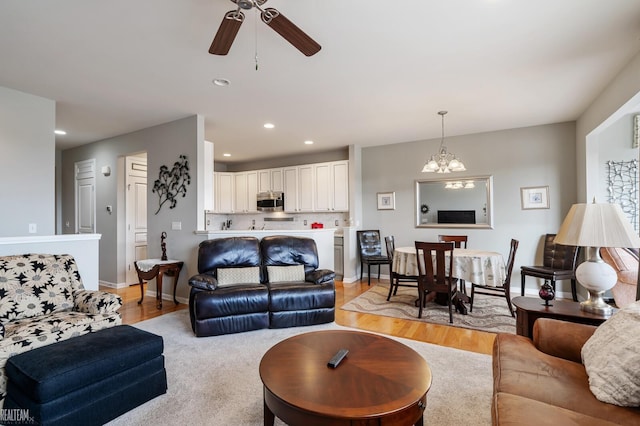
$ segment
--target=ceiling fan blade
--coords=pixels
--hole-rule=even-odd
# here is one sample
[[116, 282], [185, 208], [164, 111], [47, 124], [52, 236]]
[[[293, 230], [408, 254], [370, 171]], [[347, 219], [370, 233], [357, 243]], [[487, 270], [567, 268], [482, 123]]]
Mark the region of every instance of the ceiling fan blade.
[[239, 10], [237, 11], [230, 11], [226, 13], [211, 45], [209, 51], [210, 54], [221, 55], [227, 55], [236, 36], [244, 20], [244, 14]]
[[321, 50], [321, 46], [278, 11], [272, 8], [265, 8], [261, 15], [263, 21], [306, 56], [312, 56]]

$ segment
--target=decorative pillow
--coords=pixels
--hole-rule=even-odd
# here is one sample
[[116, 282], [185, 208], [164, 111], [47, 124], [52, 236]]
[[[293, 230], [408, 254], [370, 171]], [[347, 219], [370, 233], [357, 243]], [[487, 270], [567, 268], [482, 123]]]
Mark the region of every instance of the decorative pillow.
[[640, 351], [640, 301], [631, 304], [617, 312], [601, 325], [597, 329], [581, 349], [582, 360], [589, 378], [590, 390], [598, 400], [620, 406], [633, 407], [640, 407]]
[[238, 284], [256, 284], [260, 283], [260, 268], [257, 266], [253, 267], [229, 268], [218, 268], [217, 273], [218, 287], [221, 287]]
[[270, 283], [289, 282], [296, 282], [305, 281], [305, 276], [304, 265], [293, 265], [291, 266], [267, 266], [267, 270]]

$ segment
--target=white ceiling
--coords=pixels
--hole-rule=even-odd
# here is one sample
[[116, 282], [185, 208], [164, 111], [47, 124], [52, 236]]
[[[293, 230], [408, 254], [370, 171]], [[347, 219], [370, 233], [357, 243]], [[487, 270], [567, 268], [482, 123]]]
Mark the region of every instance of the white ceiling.
[[[447, 109], [446, 132], [447, 136], [575, 120], [606, 85], [640, 49], [640, 1], [634, 0], [329, 0], [269, 0], [265, 6], [274, 7], [322, 45], [320, 53], [307, 58], [249, 12], [228, 56], [212, 56], [207, 51], [224, 13], [236, 7], [228, 0], [59, 0], [55, 1], [1, 0], [0, 5], [0, 85], [57, 101], [56, 126], [69, 132], [55, 141], [63, 149], [197, 114], [205, 116], [205, 138], [215, 143], [216, 161], [243, 161], [343, 147], [350, 144], [369, 146], [440, 137], [440, 110]], [[213, 86], [213, 78], [228, 78], [230, 87]], [[276, 129], [264, 130], [264, 122], [274, 122]], [[307, 138], [316, 141], [312, 147], [302, 144]], [[222, 152], [232, 153], [232, 157], [222, 160]], [[256, 43], [259, 68], [255, 69]]]

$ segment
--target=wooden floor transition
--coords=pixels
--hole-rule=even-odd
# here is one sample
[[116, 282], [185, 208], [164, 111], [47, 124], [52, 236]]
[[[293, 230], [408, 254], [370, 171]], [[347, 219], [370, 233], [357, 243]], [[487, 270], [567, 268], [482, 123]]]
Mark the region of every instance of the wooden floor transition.
[[[491, 354], [495, 334], [441, 325], [341, 310], [339, 307], [371, 288], [365, 282], [345, 283], [336, 280], [336, 323], [341, 325], [440, 345], [486, 354]], [[100, 288], [103, 290], [119, 294], [123, 299], [123, 306], [120, 311], [124, 324], [132, 324], [182, 309], [187, 309], [187, 305], [182, 303], [176, 306], [173, 301], [164, 300], [162, 310], [157, 310], [154, 297], [145, 296], [141, 306], [137, 303], [140, 298], [140, 289], [138, 285], [120, 289]], [[372, 277], [372, 285], [377, 281]]]

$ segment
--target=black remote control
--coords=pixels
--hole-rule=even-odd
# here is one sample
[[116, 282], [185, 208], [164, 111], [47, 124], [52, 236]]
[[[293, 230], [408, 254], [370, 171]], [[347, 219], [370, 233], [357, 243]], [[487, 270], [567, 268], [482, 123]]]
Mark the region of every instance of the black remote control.
[[327, 365], [332, 368], [336, 368], [344, 358], [345, 358], [349, 351], [346, 349], [340, 349], [329, 361]]

